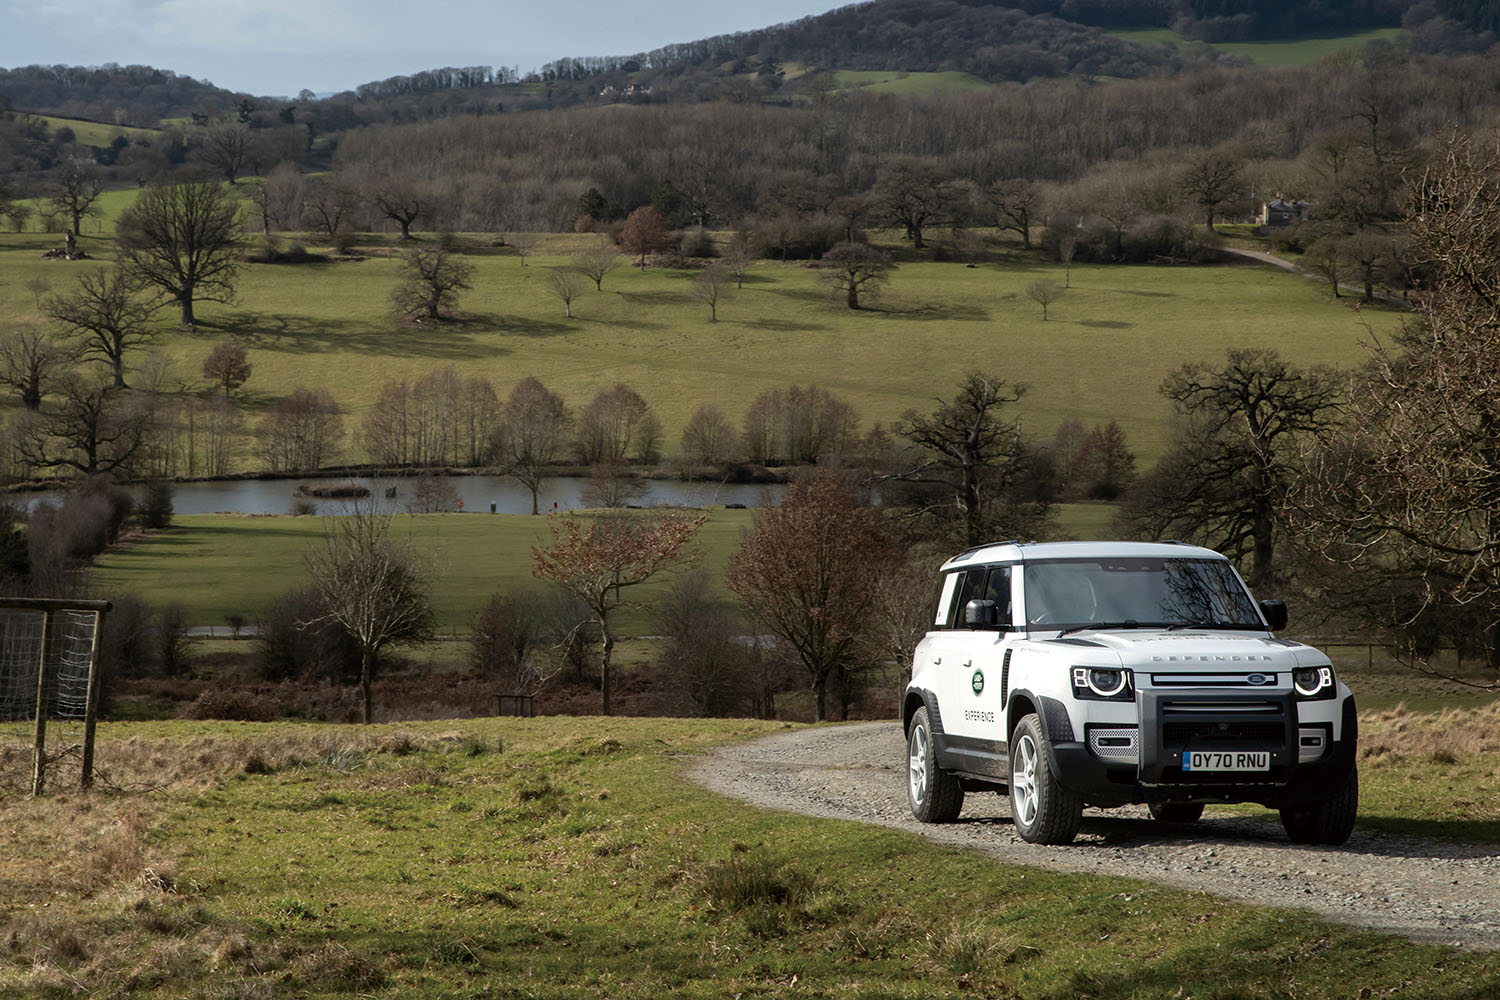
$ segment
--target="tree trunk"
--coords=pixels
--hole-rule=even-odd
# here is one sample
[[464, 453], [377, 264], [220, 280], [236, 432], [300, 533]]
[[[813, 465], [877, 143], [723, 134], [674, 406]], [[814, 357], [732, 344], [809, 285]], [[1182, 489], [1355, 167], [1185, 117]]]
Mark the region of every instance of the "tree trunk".
[[858, 293], [858, 286], [852, 279], [848, 287], [847, 298], [847, 305], [850, 310], [859, 310]]
[[826, 675], [815, 679], [813, 689], [815, 700], [815, 722], [820, 723], [826, 721]]
[[361, 650], [361, 657], [362, 722], [368, 726], [373, 720], [371, 676], [373, 655], [367, 650]]
[[599, 619], [602, 637], [601, 648], [601, 680], [602, 714], [606, 716], [611, 715], [611, 686], [610, 669], [614, 639], [608, 628], [606, 617], [601, 615]]
[[192, 289], [185, 289], [175, 294], [181, 309], [180, 322], [182, 326], [195, 326]]

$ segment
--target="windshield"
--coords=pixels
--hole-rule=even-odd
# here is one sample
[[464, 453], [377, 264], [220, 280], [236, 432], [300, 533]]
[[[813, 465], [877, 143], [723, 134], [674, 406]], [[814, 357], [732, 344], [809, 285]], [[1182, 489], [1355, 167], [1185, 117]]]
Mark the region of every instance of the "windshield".
[[1025, 608], [1028, 625], [1064, 629], [1093, 623], [1142, 626], [1207, 625], [1264, 629], [1264, 623], [1239, 578], [1227, 561], [1204, 559], [1121, 558], [1111, 559], [1028, 562], [1025, 566]]

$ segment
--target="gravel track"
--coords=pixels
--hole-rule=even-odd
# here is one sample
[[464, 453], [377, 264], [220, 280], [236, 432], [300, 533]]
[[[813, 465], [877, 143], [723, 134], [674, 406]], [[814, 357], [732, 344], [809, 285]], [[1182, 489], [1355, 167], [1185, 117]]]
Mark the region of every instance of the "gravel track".
[[1375, 833], [1357, 828], [1346, 846], [1311, 848], [1289, 844], [1275, 812], [1246, 817], [1209, 814], [1197, 824], [1169, 829], [1150, 820], [1144, 807], [1087, 811], [1076, 843], [1063, 848], [1026, 844], [1013, 831], [1006, 797], [987, 793], [968, 793], [960, 819], [953, 824], [923, 825], [912, 817], [906, 802], [906, 746], [899, 724], [884, 722], [792, 731], [723, 749], [694, 764], [689, 777], [711, 790], [767, 808], [814, 816], [854, 820], [911, 831], [940, 843], [973, 848], [1004, 861], [1069, 872], [1131, 877], [1263, 905], [1302, 908], [1350, 925], [1473, 949], [1500, 949], [1500, 856], [1496, 849]]

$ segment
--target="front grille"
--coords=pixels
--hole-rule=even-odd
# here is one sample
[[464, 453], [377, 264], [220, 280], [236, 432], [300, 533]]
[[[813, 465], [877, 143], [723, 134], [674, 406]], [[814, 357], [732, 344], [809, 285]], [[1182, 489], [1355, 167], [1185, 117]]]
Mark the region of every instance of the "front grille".
[[1168, 722], [1163, 725], [1163, 740], [1168, 745], [1176, 745], [1204, 743], [1253, 743], [1269, 747], [1282, 747], [1285, 742], [1286, 729], [1282, 723], [1238, 721], [1222, 722]]

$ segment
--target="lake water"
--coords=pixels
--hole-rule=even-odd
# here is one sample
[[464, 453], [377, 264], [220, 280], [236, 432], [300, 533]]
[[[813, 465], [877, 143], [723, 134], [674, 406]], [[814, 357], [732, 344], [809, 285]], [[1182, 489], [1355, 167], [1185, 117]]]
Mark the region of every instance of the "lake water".
[[[397, 495], [390, 502], [402, 510], [411, 500], [418, 481], [415, 477], [344, 479], [310, 479], [248, 480], [176, 483], [173, 504], [175, 514], [228, 513], [251, 514], [289, 514], [297, 486], [324, 487], [353, 481], [370, 489], [375, 497], [383, 498], [386, 490], [394, 487]], [[785, 485], [752, 485], [648, 480], [646, 491], [631, 501], [637, 505], [704, 506], [742, 504], [750, 508], [777, 504], [785, 496]], [[499, 513], [531, 513], [531, 492], [508, 476], [461, 476], [449, 478], [466, 512], [490, 512], [492, 504]], [[589, 480], [583, 478], [561, 477], [544, 480], [538, 498], [540, 512], [583, 508], [582, 494]], [[309, 497], [319, 513], [336, 514], [345, 508], [346, 501]], [[53, 493], [15, 494], [30, 506], [58, 499]], [[140, 499], [145, 488], [136, 486], [132, 490]]]

